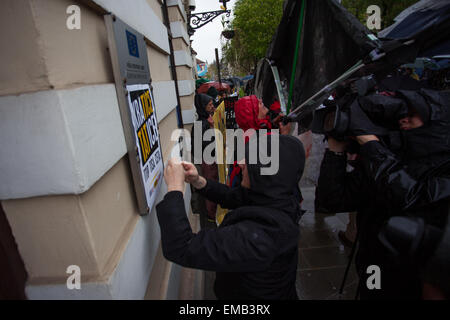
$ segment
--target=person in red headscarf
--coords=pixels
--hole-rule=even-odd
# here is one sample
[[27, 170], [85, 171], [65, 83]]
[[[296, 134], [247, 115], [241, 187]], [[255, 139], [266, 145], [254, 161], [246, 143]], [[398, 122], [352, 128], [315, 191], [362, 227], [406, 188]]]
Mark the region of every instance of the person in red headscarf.
[[[269, 130], [274, 129], [269, 114], [269, 109], [264, 104], [260, 98], [259, 100], [255, 94], [250, 96], [245, 96], [237, 101], [234, 108], [236, 122], [241, 129], [245, 132], [250, 129], [258, 130], [263, 129]], [[230, 169], [229, 186], [233, 187], [240, 184], [240, 179], [239, 177], [241, 173], [240, 167], [235, 162]], [[285, 126], [280, 122], [280, 134], [289, 134], [290, 130], [290, 124]], [[246, 143], [251, 136], [245, 136]]]
[[252, 129], [258, 130], [259, 129], [272, 129], [272, 125], [268, 116], [269, 110], [264, 105], [261, 99], [258, 99], [255, 95], [251, 95], [242, 98], [237, 101], [235, 105], [235, 115], [236, 121], [240, 128], [245, 131]]

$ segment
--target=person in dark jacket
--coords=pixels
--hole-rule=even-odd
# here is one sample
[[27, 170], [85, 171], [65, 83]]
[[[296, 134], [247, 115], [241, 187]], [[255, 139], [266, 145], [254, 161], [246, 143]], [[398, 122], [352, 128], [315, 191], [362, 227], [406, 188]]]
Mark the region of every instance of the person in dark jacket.
[[[215, 108], [213, 103], [213, 99], [211, 96], [204, 94], [195, 94], [194, 100], [197, 116], [197, 121], [201, 121], [201, 133], [202, 137], [204, 133], [207, 129], [213, 128], [213, 119], [212, 117], [215, 111]], [[195, 141], [194, 136], [194, 129], [191, 134], [192, 152], [195, 150], [194, 145]], [[202, 152], [205, 147], [210, 143], [201, 139], [202, 143]]]
[[[279, 139], [279, 171], [273, 175], [261, 175], [260, 171], [263, 166], [259, 160], [256, 164], [241, 163], [243, 171], [243, 181], [239, 187], [233, 188], [199, 176], [194, 166], [186, 162], [182, 163], [170, 160], [165, 172], [165, 178], [169, 191], [156, 208], [161, 230], [162, 248], [164, 256], [169, 260], [186, 267], [216, 271], [214, 290], [218, 299], [297, 299], [295, 284], [298, 259], [299, 226], [296, 222], [301, 209], [292, 192], [299, 181], [303, 172], [305, 157], [302, 143], [298, 139], [288, 136], [268, 135], [267, 139]], [[231, 210], [225, 217], [221, 225], [216, 229], [203, 230], [196, 234], [192, 232], [185, 210], [183, 194], [185, 180], [190, 183], [208, 198]], [[245, 161], [249, 163], [249, 148], [247, 143]]]
[[[351, 121], [350, 127], [360, 145], [360, 164], [350, 173], [346, 172], [345, 144], [329, 137], [329, 148], [325, 153], [321, 168], [316, 194], [315, 207], [332, 212], [357, 211], [357, 221], [359, 244], [356, 262], [357, 271], [360, 277], [360, 299], [421, 299], [423, 284], [421, 280], [418, 263], [405, 252], [391, 253], [379, 237], [380, 231], [389, 218], [395, 216], [402, 216], [423, 218], [427, 224], [441, 228], [446, 225], [448, 203], [450, 195], [450, 105], [448, 96], [438, 92], [427, 90], [397, 92], [396, 97], [404, 100], [410, 112], [398, 122], [404, 147], [394, 153], [374, 133], [384, 131], [375, 125], [361, 110], [357, 100], [352, 104], [350, 117]], [[367, 268], [372, 265], [379, 266], [381, 273], [381, 289], [369, 289], [366, 282], [371, 275]], [[419, 254], [423, 260], [433, 250], [425, 250]]]
[[[206, 94], [197, 94], [194, 99], [196, 110], [198, 117], [197, 121], [201, 121], [201, 132], [195, 132], [195, 126], [192, 130], [191, 135], [191, 147], [193, 159], [193, 162], [199, 164], [197, 168], [201, 171], [202, 175], [212, 180], [218, 180], [218, 168], [216, 163], [208, 164], [204, 162], [202, 157], [204, 149], [212, 141], [207, 141], [203, 140], [203, 136], [206, 130], [213, 128], [213, 117], [215, 110], [213, 98]], [[191, 203], [195, 213], [199, 213], [201, 216], [201, 224], [202, 228], [208, 225], [206, 221], [211, 223], [215, 223], [215, 220], [217, 204], [206, 199], [193, 190]], [[197, 158], [195, 152], [195, 143], [197, 143], [201, 141], [201, 159]], [[196, 139], [196, 135], [200, 135], [200, 139]]]
[[212, 97], [214, 106], [216, 109], [219, 105], [219, 98], [218, 100], [219, 93], [217, 89], [215, 87], [211, 86], [207, 91], [206, 94], [211, 97]]

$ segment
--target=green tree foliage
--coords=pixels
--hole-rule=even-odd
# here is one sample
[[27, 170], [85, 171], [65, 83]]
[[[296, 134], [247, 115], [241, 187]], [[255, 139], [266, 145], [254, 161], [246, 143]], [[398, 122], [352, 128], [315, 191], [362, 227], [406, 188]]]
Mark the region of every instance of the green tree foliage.
[[381, 10], [381, 28], [383, 29], [394, 23], [394, 18], [401, 12], [405, 9], [418, 1], [419, 0], [342, 0], [342, 5], [345, 7], [361, 21], [365, 26], [366, 24], [368, 15], [366, 14], [367, 8], [371, 5], [378, 5]]
[[235, 30], [235, 34], [234, 38], [226, 42], [222, 49], [224, 60], [234, 69], [239, 73], [249, 73], [256, 65], [257, 61], [265, 56], [266, 51], [279, 24], [283, 13], [283, 4], [284, 0], [238, 0], [233, 10], [234, 15], [234, 19], [231, 25], [231, 29]]

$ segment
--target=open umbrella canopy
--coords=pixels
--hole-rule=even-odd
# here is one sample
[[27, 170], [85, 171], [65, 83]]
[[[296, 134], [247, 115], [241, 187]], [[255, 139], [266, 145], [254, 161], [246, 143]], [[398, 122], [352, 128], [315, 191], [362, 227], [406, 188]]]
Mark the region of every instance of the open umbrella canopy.
[[450, 34], [448, 31], [450, 27], [450, 2], [447, 0], [422, 0], [406, 9], [397, 16], [394, 24], [379, 32], [378, 37], [384, 39], [415, 39], [418, 44], [418, 57], [432, 57], [436, 55], [450, 54]]
[[232, 90], [231, 89], [229, 85], [225, 83], [221, 83], [213, 81], [202, 84], [198, 89], [197, 92], [200, 93], [206, 93], [210, 87], [215, 87], [219, 93], [224, 91], [228, 93]]
[[235, 87], [243, 86], [244, 83], [243, 82], [239, 77], [231, 77], [224, 80], [226, 80], [232, 82]]
[[242, 81], [247, 81], [252, 79], [255, 77], [252, 75], [247, 75], [241, 78]]
[[443, 69], [450, 68], [450, 55], [446, 56], [435, 56], [434, 58], [436, 62], [439, 67], [439, 69]]
[[204, 78], [199, 78], [201, 79], [197, 79], [196, 82], [196, 88], [200, 87], [203, 84], [211, 81], [211, 80]]
[[427, 58], [416, 58], [415, 62], [413, 63], [405, 64], [400, 67], [407, 68], [417, 69], [415, 68], [423, 69], [427, 68], [428, 69], [435, 70], [439, 70], [440, 68], [439, 64], [435, 61], [433, 59]]
[[222, 84], [226, 84], [230, 86], [230, 87], [232, 90], [235, 86], [235, 84], [232, 80], [228, 79], [224, 79], [226, 80], [222, 80]]

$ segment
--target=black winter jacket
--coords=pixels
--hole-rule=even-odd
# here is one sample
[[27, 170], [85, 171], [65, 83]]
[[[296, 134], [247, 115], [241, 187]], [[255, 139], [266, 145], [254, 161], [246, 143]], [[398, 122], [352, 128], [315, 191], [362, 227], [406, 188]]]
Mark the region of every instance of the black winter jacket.
[[[204, 141], [203, 137], [206, 131], [211, 128], [208, 121], [209, 115], [205, 109], [209, 102], [214, 99], [210, 96], [205, 94], [195, 94], [195, 106], [198, 117], [197, 121], [201, 122], [201, 129], [199, 126], [200, 131], [194, 129], [198, 126], [196, 125], [192, 128], [191, 135], [191, 152], [193, 159], [193, 163], [203, 163], [202, 158], [197, 158], [197, 156], [202, 157], [204, 149], [211, 143], [215, 140], [214, 136], [210, 141]], [[196, 149], [194, 144], [198, 144], [197, 148], [201, 151], [201, 154], [195, 154]], [[201, 150], [199, 149], [201, 145]]]
[[209, 199], [232, 211], [226, 215], [221, 225], [216, 229], [202, 230], [196, 234], [193, 233], [186, 215], [182, 192], [169, 192], [156, 208], [161, 230], [162, 247], [164, 256], [169, 260], [186, 267], [216, 271], [215, 292], [218, 299], [297, 299], [295, 285], [298, 254], [299, 227], [297, 223], [300, 207], [292, 192], [299, 181], [304, 168], [304, 151], [300, 141], [292, 137], [281, 137], [280, 143], [280, 167], [276, 175], [262, 177], [259, 173], [260, 165], [247, 165], [252, 188], [248, 189], [241, 187], [232, 188], [211, 180], [207, 180], [207, 185], [198, 191]]
[[[254, 206], [244, 206], [230, 212], [226, 215], [221, 225], [215, 230], [201, 230], [198, 234], [193, 234], [185, 212], [182, 192], [169, 192], [157, 207], [157, 213], [161, 228], [162, 245], [164, 256], [169, 260], [186, 267], [207, 270], [216, 271], [215, 293], [218, 299], [297, 299], [295, 286], [299, 229], [289, 216], [282, 213], [275, 209], [265, 208]], [[206, 197], [216, 198], [223, 207], [232, 208], [238, 206], [245, 197], [240, 187], [233, 189], [208, 179], [207, 187], [202, 192]]]
[[[357, 269], [361, 278], [362, 294], [367, 293], [364, 297], [389, 299], [408, 298], [417, 299], [421, 297], [421, 284], [419, 276], [418, 265], [410, 264], [405, 264], [391, 257], [389, 253], [378, 238], [378, 234], [389, 217], [402, 215], [416, 217], [422, 217], [428, 223], [442, 228], [446, 222], [448, 202], [450, 195], [450, 158], [443, 159], [434, 167], [430, 167], [418, 177], [408, 171], [408, 167], [401, 163], [396, 156], [379, 142], [373, 141], [361, 146], [361, 164], [350, 173], [346, 172], [346, 157], [335, 154], [327, 149], [322, 163], [315, 201], [316, 211], [340, 212], [357, 211], [357, 224], [359, 236], [359, 248], [356, 260]], [[381, 268], [382, 280], [382, 290], [365, 291], [366, 270], [369, 265], [377, 265]]]
[[[353, 172], [346, 173], [346, 158], [327, 150], [322, 163], [315, 201], [316, 211], [335, 212], [358, 211], [357, 224], [359, 236], [359, 247], [356, 262], [361, 281], [361, 297], [364, 293], [369, 298], [421, 298], [421, 283], [418, 260], [405, 259], [392, 256], [378, 238], [381, 229], [390, 217], [396, 216], [422, 217], [426, 223], [441, 229], [446, 225], [448, 204], [450, 197], [450, 95], [446, 93], [423, 89], [419, 91], [402, 91], [397, 95], [404, 98], [408, 106], [414, 107], [421, 114], [424, 125], [418, 128], [399, 132], [402, 147], [393, 153], [382, 142], [372, 141], [365, 144], [360, 149], [360, 161]], [[365, 280], [367, 276], [366, 270], [369, 265], [378, 265], [381, 270], [382, 290], [366, 290]], [[420, 252], [420, 260], [426, 260], [431, 251], [431, 245], [426, 252]]]

